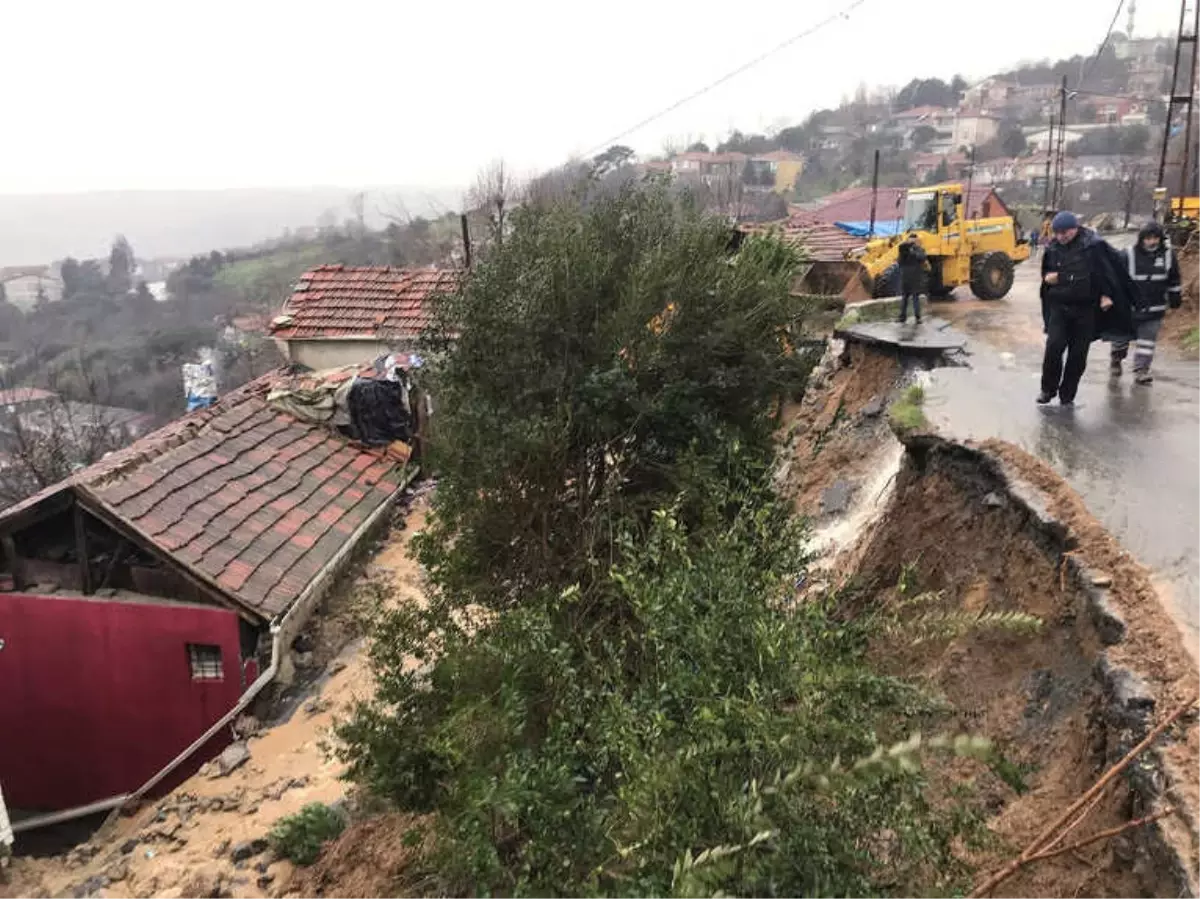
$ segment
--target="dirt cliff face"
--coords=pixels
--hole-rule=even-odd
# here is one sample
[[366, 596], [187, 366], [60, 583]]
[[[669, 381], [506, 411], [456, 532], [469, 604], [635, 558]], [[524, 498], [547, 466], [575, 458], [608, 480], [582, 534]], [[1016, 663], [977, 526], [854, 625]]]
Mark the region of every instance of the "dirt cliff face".
[[[916, 677], [947, 702], [954, 727], [991, 738], [1024, 783], [1020, 791], [994, 774], [980, 776], [954, 764], [938, 770], [935, 779], [946, 794], [968, 785], [986, 810], [995, 845], [963, 853], [983, 874], [1001, 867], [1084, 792], [1167, 712], [1197, 693], [1200, 679], [1178, 631], [1143, 570], [1090, 515], [1077, 495], [1047, 465], [1009, 444], [961, 445], [924, 433], [905, 433], [903, 456], [888, 453], [897, 438], [876, 426], [878, 411], [895, 402], [920, 373], [910, 362], [853, 345], [836, 351], [785, 430], [789, 446], [781, 482], [794, 492], [800, 512], [813, 516], [820, 531], [840, 534], [821, 563], [830, 579], [860, 585], [855, 603], [908, 610], [900, 615], [953, 618], [1009, 613], [1034, 616], [1044, 623], [1036, 635], [981, 628], [945, 641], [879, 641], [873, 654], [883, 669]], [[996, 895], [1195, 895], [1198, 730], [1190, 723], [1176, 728], [1110, 789], [1070, 837], [1078, 840], [1171, 805], [1178, 810], [1166, 818], [1113, 839], [1033, 864], [1002, 884]], [[839, 516], [855, 528], [839, 529], [824, 500], [842, 480], [851, 499]], [[884, 489], [863, 488], [889, 474], [872, 468], [891, 457], [902, 460]], [[924, 601], [910, 610], [913, 591]]]

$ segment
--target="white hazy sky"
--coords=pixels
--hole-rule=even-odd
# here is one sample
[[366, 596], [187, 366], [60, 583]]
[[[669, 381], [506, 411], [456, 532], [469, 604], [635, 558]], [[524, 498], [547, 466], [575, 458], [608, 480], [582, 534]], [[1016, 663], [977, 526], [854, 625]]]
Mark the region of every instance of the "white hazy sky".
[[[0, 21], [8, 38], [0, 58], [6, 130], [0, 155], [0, 193], [124, 189], [387, 184], [457, 187], [491, 158], [502, 157], [519, 170], [536, 171], [582, 153], [849, 4], [850, 0], [761, 0], [734, 4], [701, 0], [610, 0], [602, 4], [536, 0], [461, 0], [457, 2], [260, 0], [0, 0]], [[624, 140], [642, 153], [658, 152], [668, 138], [718, 138], [733, 128], [758, 129], [799, 121], [814, 108], [835, 104], [859, 85], [901, 84], [914, 76], [978, 78], [1019, 61], [1093, 52], [1116, 6], [1114, 0], [974, 2], [962, 0], [866, 0], [855, 12]], [[1180, 0], [1137, 0], [1136, 34], [1175, 33]]]

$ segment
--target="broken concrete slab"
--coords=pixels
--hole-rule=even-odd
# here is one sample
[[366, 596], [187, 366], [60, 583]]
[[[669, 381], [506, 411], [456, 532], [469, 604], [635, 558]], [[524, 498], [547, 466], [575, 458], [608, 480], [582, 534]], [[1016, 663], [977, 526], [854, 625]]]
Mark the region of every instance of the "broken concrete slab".
[[918, 325], [914, 322], [903, 324], [893, 321], [863, 322], [841, 325], [835, 329], [835, 335], [848, 341], [894, 348], [903, 352], [936, 354], [962, 349], [967, 341], [967, 336], [953, 328], [948, 321], [937, 318], [928, 318]]

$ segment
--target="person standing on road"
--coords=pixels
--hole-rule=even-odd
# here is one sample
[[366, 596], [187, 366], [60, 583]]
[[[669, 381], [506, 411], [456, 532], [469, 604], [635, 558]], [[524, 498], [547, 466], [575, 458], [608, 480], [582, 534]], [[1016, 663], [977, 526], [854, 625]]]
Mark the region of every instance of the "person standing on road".
[[1128, 339], [1133, 333], [1131, 310], [1134, 288], [1124, 267], [1125, 258], [1089, 229], [1081, 228], [1078, 218], [1072, 212], [1062, 211], [1054, 216], [1051, 226], [1055, 238], [1043, 254], [1041, 266], [1042, 279], [1041, 294], [1044, 328], [1047, 336], [1038, 404], [1046, 404], [1057, 396], [1064, 407], [1073, 406], [1079, 383], [1085, 370], [1091, 341], [1101, 336], [1111, 339]]
[[[1136, 336], [1133, 368], [1135, 383], [1148, 386], [1153, 380], [1151, 371], [1157, 336], [1168, 307], [1178, 309], [1181, 305], [1181, 279], [1178, 263], [1166, 240], [1162, 226], [1157, 221], [1150, 221], [1140, 229], [1137, 242], [1127, 250], [1128, 272], [1137, 287], [1132, 313]], [[1111, 374], [1115, 377], [1122, 375], [1122, 363], [1128, 352], [1130, 342], [1126, 340], [1115, 340], [1111, 349]]]
[[920, 295], [924, 289], [924, 268], [926, 260], [926, 254], [920, 244], [917, 234], [910, 232], [905, 240], [898, 246], [898, 263], [901, 280], [902, 304], [898, 323], [905, 324], [907, 319], [907, 313], [910, 297], [912, 302], [916, 323], [921, 324]]

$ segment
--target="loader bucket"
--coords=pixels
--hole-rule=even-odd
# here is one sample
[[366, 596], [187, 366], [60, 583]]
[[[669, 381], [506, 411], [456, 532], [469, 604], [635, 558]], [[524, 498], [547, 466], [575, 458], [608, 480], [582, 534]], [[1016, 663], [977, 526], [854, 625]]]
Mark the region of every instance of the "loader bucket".
[[808, 264], [808, 268], [801, 276], [797, 285], [798, 292], [810, 295], [839, 296], [850, 302], [870, 298], [870, 291], [864, 283], [865, 271], [858, 262], [849, 260], [841, 261], [814, 261]]

